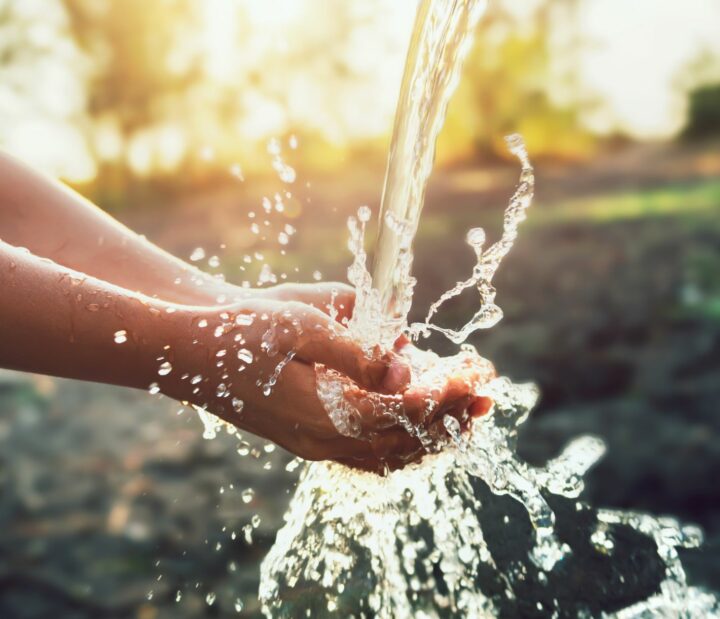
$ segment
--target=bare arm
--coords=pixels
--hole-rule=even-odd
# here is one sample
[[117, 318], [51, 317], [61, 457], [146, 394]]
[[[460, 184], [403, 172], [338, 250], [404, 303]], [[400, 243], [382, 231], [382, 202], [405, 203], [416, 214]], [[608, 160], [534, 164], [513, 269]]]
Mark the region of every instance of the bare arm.
[[[373, 430], [372, 439], [362, 441], [342, 436], [337, 432], [317, 394], [314, 363], [323, 363], [371, 389], [384, 389], [389, 379], [394, 387], [398, 380], [389, 370], [393, 359], [366, 359], [361, 350], [330, 317], [309, 305], [254, 298], [225, 308], [183, 306], [152, 299], [71, 270], [0, 241], [0, 367], [90, 381], [161, 392], [174, 399], [203, 407], [236, 426], [274, 441], [308, 459], [354, 458], [371, 468], [389, 457], [400, 462], [416, 453], [419, 445], [403, 431], [391, 428], [375, 412], [382, 401], [403, 407], [405, 396], [368, 392], [364, 401], [367, 427]], [[269, 328], [277, 329], [278, 352], [269, 354], [264, 345]], [[407, 406], [417, 414], [426, 405], [421, 399], [407, 399]], [[275, 376], [271, 390], [263, 387]]]
[[[166, 313], [174, 309], [171, 305], [140, 296], [37, 257], [0, 241], [0, 367], [146, 389], [157, 377], [157, 357], [162, 353], [164, 345], [172, 341], [175, 325], [182, 317]], [[116, 336], [121, 341], [123, 332], [132, 334], [127, 343], [119, 345], [115, 342]]]
[[[191, 267], [131, 232], [75, 193], [0, 154], [0, 367], [144, 389], [156, 384], [158, 390], [172, 398], [206, 408], [231, 423], [276, 442], [307, 459], [337, 459], [370, 469], [401, 465], [422, 451], [418, 440], [388, 420], [383, 411], [393, 410], [421, 423], [433, 421], [436, 412], [454, 410], [461, 414], [471, 403], [467, 384], [450, 380], [430, 415], [427, 394], [405, 390], [410, 377], [406, 364], [393, 354], [369, 359], [343, 328], [322, 312], [333, 299], [341, 317], [352, 313], [353, 290], [338, 284], [282, 286], [233, 294], [237, 289]], [[334, 369], [358, 385], [354, 396], [365, 438], [361, 440], [339, 435], [317, 394], [315, 363]], [[279, 353], [270, 355], [265, 342], [270, 331], [278, 336]], [[216, 307], [218, 292], [235, 303]]]
[[49, 258], [58, 264], [144, 295], [174, 303], [211, 306], [239, 301], [251, 297], [308, 303], [324, 311], [333, 303], [340, 319], [351, 316], [354, 303], [354, 292], [347, 286], [339, 283], [285, 284], [265, 289], [246, 289], [223, 282], [161, 249], [145, 238], [132, 231], [70, 188], [31, 169], [8, 155], [0, 153], [0, 240], [17, 247], [25, 247], [37, 256]]
[[[216, 304], [218, 295], [230, 289], [211, 276], [176, 258], [127, 228], [71, 189], [33, 170], [7, 155], [0, 152], [0, 239], [12, 245], [28, 248], [35, 255], [49, 258], [59, 264], [131, 290], [172, 302], [192, 304]], [[240, 288], [232, 287], [233, 297], [244, 296]]]

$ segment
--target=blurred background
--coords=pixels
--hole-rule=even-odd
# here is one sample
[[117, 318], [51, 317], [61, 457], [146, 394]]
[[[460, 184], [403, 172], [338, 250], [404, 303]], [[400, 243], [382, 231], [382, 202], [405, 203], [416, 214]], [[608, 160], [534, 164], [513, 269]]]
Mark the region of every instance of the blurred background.
[[[511, 379], [538, 382], [543, 398], [521, 437], [521, 451], [531, 462], [542, 462], [580, 432], [601, 435], [609, 452], [590, 476], [587, 496], [595, 504], [675, 515], [704, 526], [711, 549], [702, 570], [717, 587], [720, 576], [720, 413], [720, 5], [714, 0], [494, 0], [482, 21], [443, 132], [416, 247], [416, 315], [472, 268], [472, 253], [462, 241], [468, 228], [480, 225], [496, 234], [519, 171], [503, 149], [503, 135], [521, 132], [537, 170], [536, 200], [515, 248], [497, 276], [498, 301], [507, 316], [494, 330], [476, 335], [472, 342]], [[378, 208], [394, 109], [416, 4], [402, 0], [0, 0], [0, 147], [70, 184], [126, 224], [181, 257], [237, 283], [344, 279], [349, 259], [344, 221], [363, 203]], [[274, 538], [298, 473], [291, 457], [249, 437], [204, 441], [199, 420], [167, 399], [118, 389], [4, 372], [0, 374], [0, 617], [140, 617], [257, 616], [258, 565]], [[457, 326], [470, 316], [478, 300], [469, 295], [448, 306], [439, 320]], [[451, 351], [446, 342], [431, 340], [436, 350]], [[266, 260], [273, 272], [258, 272]]]

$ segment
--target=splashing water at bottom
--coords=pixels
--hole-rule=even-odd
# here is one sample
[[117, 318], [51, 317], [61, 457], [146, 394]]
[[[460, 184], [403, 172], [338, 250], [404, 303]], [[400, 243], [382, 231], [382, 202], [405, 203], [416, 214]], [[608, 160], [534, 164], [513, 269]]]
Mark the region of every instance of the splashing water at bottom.
[[583, 488], [583, 475], [605, 450], [600, 439], [581, 436], [543, 467], [530, 467], [515, 452], [516, 429], [527, 418], [537, 395], [533, 385], [515, 385], [503, 377], [485, 384], [484, 391], [495, 400], [491, 414], [474, 420], [471, 428], [438, 453], [426, 456], [423, 461], [382, 477], [321, 461], [306, 466], [276, 542], [261, 566], [260, 596], [265, 615], [271, 617], [325, 616], [408, 617], [615, 617], [623, 619], [646, 617], [720, 617], [720, 607], [714, 595], [688, 585], [677, 549], [698, 547], [703, 536], [695, 527], [682, 527], [674, 519], [605, 510], [595, 511], [577, 499]]
[[[406, 617], [616, 617], [620, 619], [660, 617], [720, 617], [720, 606], [714, 594], [689, 585], [677, 549], [698, 547], [703, 537], [696, 527], [681, 526], [675, 519], [591, 508], [579, 500], [586, 471], [603, 455], [605, 447], [599, 438], [584, 436], [572, 441], [559, 456], [536, 468], [521, 460], [516, 449], [518, 428], [527, 418], [537, 399], [537, 388], [494, 377], [492, 365], [466, 344], [458, 355], [447, 358], [415, 349], [411, 356], [414, 384], [433, 387], [462, 372], [474, 371], [473, 393], [493, 400], [491, 413], [472, 420], [466, 432], [455, 417], [444, 416], [445, 437], [428, 441], [420, 429], [402, 425], [422, 440], [429, 453], [422, 461], [382, 477], [323, 461], [305, 467], [276, 542], [261, 566], [260, 596], [265, 615], [271, 617], [325, 616]], [[523, 165], [521, 182], [506, 213], [502, 239], [483, 253], [484, 236], [473, 230], [468, 238], [479, 259], [472, 276], [441, 297], [431, 308], [425, 323], [410, 326], [409, 332], [417, 337], [435, 329], [459, 344], [475, 329], [492, 326], [501, 316], [490, 280], [512, 245], [532, 194], [532, 171], [520, 142], [510, 141]], [[360, 426], [336, 374], [319, 369], [317, 391], [339, 433], [359, 438]], [[471, 286], [477, 286], [483, 305], [470, 322], [458, 331], [438, 328], [428, 322], [442, 302]], [[354, 261], [348, 275], [359, 291], [361, 307], [376, 308], [361, 241], [367, 212], [350, 222]], [[367, 323], [350, 331], [376, 334]]]

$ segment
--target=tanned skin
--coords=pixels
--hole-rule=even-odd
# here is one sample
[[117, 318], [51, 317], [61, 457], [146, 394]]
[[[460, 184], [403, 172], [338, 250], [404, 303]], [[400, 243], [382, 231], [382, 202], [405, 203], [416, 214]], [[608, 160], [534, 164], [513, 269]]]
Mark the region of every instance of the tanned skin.
[[[271, 440], [307, 460], [333, 459], [371, 470], [400, 467], [422, 455], [421, 445], [382, 411], [391, 406], [414, 421], [431, 425], [439, 413], [485, 412], [490, 403], [469, 396], [469, 382], [461, 378], [449, 381], [430, 415], [426, 410], [426, 394], [410, 385], [410, 372], [402, 357], [393, 353], [368, 357], [350, 337], [342, 323], [353, 313], [354, 291], [343, 283], [289, 284], [263, 289], [248, 289], [228, 284], [174, 257], [126, 227], [70, 189], [34, 171], [6, 155], [0, 154], [0, 367], [147, 390], [154, 383], [163, 394], [180, 401], [198, 405], [242, 429]], [[315, 363], [335, 370], [358, 384], [352, 398], [361, 415], [362, 440], [339, 435], [317, 395]], [[262, 388], [290, 351], [295, 355], [286, 363], [268, 396]], [[269, 351], [265, 340], [270, 329], [275, 334]], [[159, 373], [163, 364], [171, 371]]]

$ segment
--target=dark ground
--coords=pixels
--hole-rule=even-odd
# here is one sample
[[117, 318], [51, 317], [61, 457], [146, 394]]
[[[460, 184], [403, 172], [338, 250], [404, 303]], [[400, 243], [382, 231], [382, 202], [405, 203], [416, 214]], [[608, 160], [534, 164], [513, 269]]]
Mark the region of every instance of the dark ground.
[[[597, 160], [588, 168], [541, 167], [538, 174], [537, 201], [514, 250], [497, 276], [498, 301], [507, 315], [499, 326], [474, 338], [482, 354], [495, 362], [501, 372], [518, 381], [536, 380], [544, 397], [521, 438], [521, 451], [532, 462], [548, 458], [572, 437], [587, 432], [604, 437], [609, 452], [589, 477], [587, 496], [593, 504], [671, 514], [705, 527], [710, 549], [706, 573], [720, 574], [720, 487], [715, 477], [720, 466], [720, 167], [720, 145], [707, 144], [699, 148], [639, 147]], [[244, 458], [237, 453], [237, 439], [202, 440], [199, 420], [170, 401], [114, 388], [5, 373], [0, 374], [0, 617], [140, 617], [237, 616], [234, 607], [238, 598], [247, 614], [255, 614], [258, 564], [272, 542], [297, 474], [284, 471], [290, 456], [257, 448]], [[419, 311], [470, 269], [470, 250], [460, 241], [468, 227], [486, 224], [494, 230], [513, 187], [515, 169], [486, 171], [454, 170], [435, 175], [417, 247], [416, 271], [420, 280], [416, 301]], [[236, 281], [242, 253], [258, 249], [248, 231], [247, 210], [259, 210], [260, 184], [183, 200], [174, 210], [159, 207], [123, 211], [120, 218], [184, 257], [198, 244], [212, 252], [224, 242], [223, 269]], [[287, 257], [263, 250], [294, 279], [308, 280], [317, 267], [328, 277], [341, 278], [348, 259], [342, 222], [356, 205], [376, 202], [382, 170], [355, 172], [356, 179], [313, 179], [313, 187], [298, 189], [296, 237]], [[475, 299], [470, 296], [449, 308], [441, 320], [451, 324], [470, 314]], [[248, 525], [253, 534], [249, 544], [242, 529]], [[213, 605], [206, 604], [207, 593], [217, 594]]]

